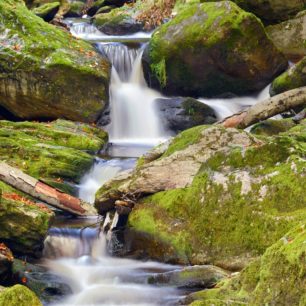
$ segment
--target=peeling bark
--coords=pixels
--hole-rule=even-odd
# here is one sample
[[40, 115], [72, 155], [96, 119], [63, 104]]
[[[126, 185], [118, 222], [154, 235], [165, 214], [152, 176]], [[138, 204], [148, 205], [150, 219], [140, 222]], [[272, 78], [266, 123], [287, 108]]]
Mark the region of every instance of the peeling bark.
[[306, 87], [302, 87], [300, 88], [294, 89], [280, 94], [256, 104], [247, 109], [246, 111], [236, 114], [224, 119], [221, 123], [224, 127], [231, 127], [244, 129], [256, 123], [274, 116], [299, 106], [306, 106]]
[[27, 194], [52, 206], [67, 212], [80, 216], [97, 215], [95, 208], [91, 205], [77, 198], [62, 192], [24, 173], [20, 170], [16, 168], [10, 166], [4, 162], [0, 162], [0, 180]]

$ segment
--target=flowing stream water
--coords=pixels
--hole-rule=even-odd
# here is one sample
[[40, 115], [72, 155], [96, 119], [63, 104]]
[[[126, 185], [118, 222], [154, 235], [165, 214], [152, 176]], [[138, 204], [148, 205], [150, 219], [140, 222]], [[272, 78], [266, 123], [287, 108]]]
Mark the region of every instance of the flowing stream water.
[[[131, 36], [107, 36], [82, 20], [75, 22], [68, 20], [72, 34], [80, 38], [95, 42], [98, 50], [112, 62], [112, 70], [110, 90], [110, 116], [111, 122], [108, 128], [111, 145], [108, 151], [109, 155], [107, 159], [97, 158], [92, 168], [82, 179], [79, 186], [79, 197], [93, 204], [95, 193], [105, 182], [121, 172], [133, 168], [137, 157], [153, 146], [169, 138], [171, 134], [163, 128], [155, 108], [154, 99], [162, 97], [160, 93], [149, 88], [144, 80], [141, 63], [143, 44], [151, 35], [144, 33], [138, 33]], [[66, 220], [63, 225], [52, 227], [45, 243], [44, 258], [49, 271], [61, 277], [72, 289], [72, 294], [52, 305], [175, 305], [184, 296], [185, 292], [173, 287], [161, 287], [148, 284], [148, 279], [155, 273], [175, 270], [181, 267], [152, 262], [145, 262], [113, 257], [108, 254], [104, 235], [100, 233], [98, 226], [86, 227], [82, 229], [82, 225]], [[257, 96], [252, 97], [225, 99], [199, 99], [214, 109], [219, 119], [228, 116], [249, 105], [268, 97], [268, 88]], [[98, 219], [86, 220], [87, 223], [98, 223]]]

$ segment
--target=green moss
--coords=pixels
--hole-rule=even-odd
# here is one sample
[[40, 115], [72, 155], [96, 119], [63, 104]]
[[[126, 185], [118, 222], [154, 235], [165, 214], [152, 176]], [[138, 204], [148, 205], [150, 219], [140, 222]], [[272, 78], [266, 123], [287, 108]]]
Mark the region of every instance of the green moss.
[[32, 11], [38, 16], [43, 18], [45, 17], [51, 12], [55, 10], [59, 8], [60, 4], [59, 2], [50, 2], [52, 3], [47, 3], [42, 5], [38, 7], [33, 9]]
[[[107, 141], [107, 135], [103, 130], [84, 124], [80, 124], [59, 120], [49, 123], [18, 122], [16, 123], [1, 120], [0, 123], [0, 160], [5, 161], [11, 165], [19, 168], [28, 174], [37, 178], [46, 180], [53, 185], [58, 183], [56, 181], [52, 184], [52, 180], [63, 178], [77, 183], [83, 173], [89, 169], [93, 162], [93, 154], [100, 150]], [[72, 190], [68, 186], [65, 190]], [[65, 188], [62, 184], [61, 189]]]
[[[74, 120], [94, 121], [103, 108], [108, 98], [108, 86], [110, 71], [108, 61], [100, 56], [90, 44], [74, 38], [68, 33], [45, 22], [27, 9], [23, 2], [0, 0], [0, 13], [1, 17], [0, 32], [5, 42], [0, 44], [0, 56], [1, 76], [0, 81], [3, 89], [1, 93], [4, 98], [0, 103], [7, 109], [21, 118], [52, 118], [65, 117]], [[16, 91], [16, 96], [6, 95], [8, 86]], [[83, 114], [86, 109], [91, 115], [83, 119]], [[86, 94], [90, 86], [91, 96]]]
[[304, 222], [297, 226], [269, 248], [267, 249], [262, 258], [253, 262], [236, 277], [219, 284], [217, 289], [207, 290], [201, 291], [191, 295], [190, 300], [198, 300], [191, 305], [209, 305], [209, 301], [214, 299], [226, 305], [237, 305], [234, 303], [244, 303], [247, 305], [302, 305], [305, 300], [306, 272], [305, 264], [306, 248], [305, 241], [306, 237], [305, 224]]
[[0, 293], [0, 305], [3, 306], [9, 306], [7, 305], [14, 306], [42, 306], [42, 304], [34, 293], [26, 287], [21, 285], [16, 285], [14, 286], [6, 289]]
[[198, 126], [184, 131], [174, 138], [166, 152], [162, 155], [162, 158], [170, 155], [177, 151], [178, 151], [182, 150], [195, 143], [199, 141], [201, 137], [201, 132], [209, 126]]
[[[235, 261], [242, 263], [249, 258], [263, 254], [265, 250], [290, 229], [294, 225], [305, 219], [306, 215], [305, 205], [306, 201], [305, 194], [306, 182], [304, 178], [306, 149], [305, 144], [305, 127], [294, 132], [295, 128], [276, 137], [263, 139], [262, 144], [243, 148], [235, 147], [228, 151], [221, 150], [205, 162], [189, 187], [160, 192], [143, 199], [143, 203], [135, 208], [129, 218], [129, 225], [139, 231], [144, 231], [172, 245], [179, 254], [186, 254], [192, 263], [204, 263], [208, 262], [235, 269]], [[197, 142], [201, 136], [201, 131], [206, 127], [198, 127], [185, 131], [175, 138], [168, 150], [161, 158], [168, 156]]]
[[165, 87], [166, 85], [167, 80], [166, 67], [166, 63], [164, 57], [161, 61], [155, 64], [152, 63], [151, 66], [152, 71], [154, 72], [160, 83], [162, 87]]
[[256, 135], [269, 136], [270, 136], [285, 132], [287, 131], [296, 125], [293, 121], [292, 119], [288, 119], [276, 120], [270, 119], [256, 124], [252, 127], [251, 132], [252, 133]]
[[291, 68], [287, 71], [282, 74], [274, 80], [271, 86], [270, 93], [272, 95], [276, 95], [289, 90], [305, 86], [306, 84], [306, 75], [305, 71], [306, 63], [306, 57], [304, 57], [299, 63]]

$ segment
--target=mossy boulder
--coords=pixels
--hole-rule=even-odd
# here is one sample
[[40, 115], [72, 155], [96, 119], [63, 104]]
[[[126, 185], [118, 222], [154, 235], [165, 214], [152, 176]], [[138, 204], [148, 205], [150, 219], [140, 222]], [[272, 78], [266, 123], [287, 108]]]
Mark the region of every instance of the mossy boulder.
[[7, 288], [0, 292], [0, 306], [30, 306], [28, 305], [35, 306], [42, 306], [42, 304], [37, 297], [31, 290], [24, 286], [20, 285], [15, 285], [15, 286], [8, 288]]
[[[305, 0], [233, 0], [235, 3], [245, 10], [253, 13], [261, 19], [266, 23], [275, 23], [279, 21], [283, 21], [289, 19], [299, 12], [305, 8]], [[202, 2], [210, 2], [210, 0], [199, 0]]]
[[93, 23], [99, 30], [106, 34], [111, 35], [121, 35], [134, 33], [143, 30], [143, 23], [136, 20], [135, 11], [134, 9], [126, 8], [125, 6], [122, 8], [112, 9], [109, 13], [100, 13], [95, 15]]
[[0, 24], [0, 68], [1, 72], [0, 81], [0, 105], [19, 118], [29, 119], [36, 118], [56, 118], [60, 117], [78, 121], [93, 122], [98, 118], [108, 101], [108, 90], [110, 71], [110, 66], [108, 61], [95, 52], [94, 48], [86, 42], [79, 41], [66, 32], [46, 23], [27, 9], [22, 1], [0, 0], [0, 12], [2, 16]]
[[163, 90], [165, 93], [186, 95], [211, 97], [229, 92], [242, 95], [262, 89], [276, 76], [287, 67], [287, 62], [283, 55], [277, 50], [267, 36], [260, 20], [250, 13], [245, 12], [232, 2], [227, 1], [191, 5], [180, 11], [174, 19], [158, 28], [153, 35], [143, 57], [143, 63], [148, 83]]
[[302, 59], [306, 54], [306, 11], [303, 11], [293, 18], [287, 21], [285, 21], [279, 24], [269, 26], [266, 28], [266, 32], [273, 42], [282, 53], [290, 60], [296, 61]]
[[306, 86], [306, 58], [305, 56], [302, 60], [275, 79], [272, 83], [270, 90], [270, 95], [273, 96], [284, 92], [293, 89], [301, 87]]
[[48, 22], [52, 20], [55, 16], [58, 11], [60, 4], [59, 2], [50, 2], [52, 3], [47, 3], [42, 5], [38, 7], [33, 9], [32, 12], [43, 19]]
[[306, 300], [305, 287], [306, 289], [306, 268], [305, 264], [306, 252], [306, 242], [305, 218], [303, 222], [288, 233], [266, 250], [263, 256], [253, 262], [240, 273], [237, 277], [221, 282], [216, 289], [206, 290], [195, 293], [187, 298], [188, 302], [195, 301], [190, 305], [212, 305], [212, 300], [214, 305], [298, 305], [304, 305]]
[[77, 183], [81, 177], [91, 166], [94, 160], [93, 154], [100, 150], [107, 143], [107, 134], [101, 129], [81, 123], [76, 123], [63, 120], [59, 120], [48, 123], [22, 122], [13, 122], [1, 120], [0, 123], [0, 160], [5, 161], [9, 164], [22, 170], [26, 173], [32, 176], [45, 181], [50, 184], [67, 192], [71, 192], [71, 187], [63, 182], [63, 180], [70, 182]]
[[[306, 152], [305, 139], [306, 134], [305, 125], [300, 124], [286, 132], [273, 137], [263, 137], [257, 138], [245, 132], [216, 126], [212, 127], [199, 126], [183, 132], [175, 138], [163, 154], [158, 156], [152, 161], [140, 163], [136, 169], [126, 177], [117, 177], [102, 187], [96, 196], [96, 207], [102, 212], [111, 208], [114, 201], [122, 196], [137, 195], [139, 200], [129, 217], [129, 225], [133, 230], [150, 235], [154, 241], [159, 240], [161, 245], [169, 244], [184, 261], [194, 264], [214, 264], [227, 269], [238, 270], [245, 266], [251, 259], [260, 255], [293, 226], [305, 218], [306, 214], [305, 205], [305, 156]], [[153, 251], [151, 257], [156, 258]], [[143, 245], [144, 250], [150, 249]]]

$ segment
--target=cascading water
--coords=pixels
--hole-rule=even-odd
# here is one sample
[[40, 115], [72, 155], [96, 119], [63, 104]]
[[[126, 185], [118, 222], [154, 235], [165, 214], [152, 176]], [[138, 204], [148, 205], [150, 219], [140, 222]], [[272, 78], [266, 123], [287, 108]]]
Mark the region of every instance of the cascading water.
[[161, 97], [161, 94], [149, 88], [144, 79], [141, 61], [142, 49], [134, 49], [122, 44], [99, 44], [98, 46], [102, 53], [106, 54], [112, 64], [112, 73], [110, 89], [111, 123], [109, 128], [110, 142], [119, 145], [125, 144], [140, 145], [138, 144], [153, 146], [165, 140], [167, 135], [160, 121], [155, 107], [154, 100]]
[[[53, 227], [46, 240], [44, 253], [47, 265], [52, 273], [60, 276], [71, 287], [73, 294], [64, 298], [61, 302], [53, 305], [97, 305], [175, 305], [185, 293], [172, 287], [160, 287], [147, 284], [149, 277], [158, 272], [167, 272], [181, 267], [151, 262], [143, 262], [111, 257], [107, 254], [106, 239], [99, 231], [98, 226], [86, 227], [82, 225], [70, 224], [66, 219], [64, 227]], [[144, 79], [141, 64], [142, 49], [130, 47], [121, 43], [107, 43], [103, 41], [138, 41], [143, 39], [143, 34], [124, 37], [117, 37], [107, 36], [83, 21], [71, 26], [73, 35], [92, 41], [96, 40], [100, 41], [97, 45], [101, 52], [109, 58], [113, 65], [110, 90], [111, 103], [111, 124], [109, 128], [110, 140], [113, 144], [112, 148], [124, 145], [123, 150], [108, 150], [113, 156], [139, 156], [139, 150], [135, 149], [139, 144], [151, 146], [163, 140], [168, 137], [161, 125], [156, 111], [154, 107], [154, 99], [162, 97], [159, 93], [148, 88]], [[79, 197], [92, 203], [94, 199], [94, 194], [101, 185], [122, 171], [133, 168], [136, 159], [114, 158], [110, 160], [103, 160], [97, 159], [93, 167], [82, 179], [79, 186]], [[229, 116], [247, 106], [254, 104], [268, 96], [267, 88], [256, 97], [250, 97], [226, 99], [199, 99], [204, 103], [212, 107], [219, 119]], [[87, 221], [86, 226], [99, 222], [98, 218]]]
[[70, 228], [54, 228], [50, 233], [45, 244], [45, 264], [49, 267], [50, 271], [61, 277], [63, 281], [69, 285], [72, 290], [73, 294], [54, 304], [52, 306], [60, 305], [64, 306], [81, 305], [126, 305], [141, 305], [145, 306], [162, 305], [175, 305], [184, 296], [183, 292], [172, 287], [161, 287], [150, 285], [148, 283], [149, 278], [156, 273], [172, 271], [181, 267], [152, 262], [144, 262], [127, 259], [114, 258], [107, 255], [105, 251], [105, 237], [99, 234], [98, 229], [92, 228], [87, 228], [83, 230]]

